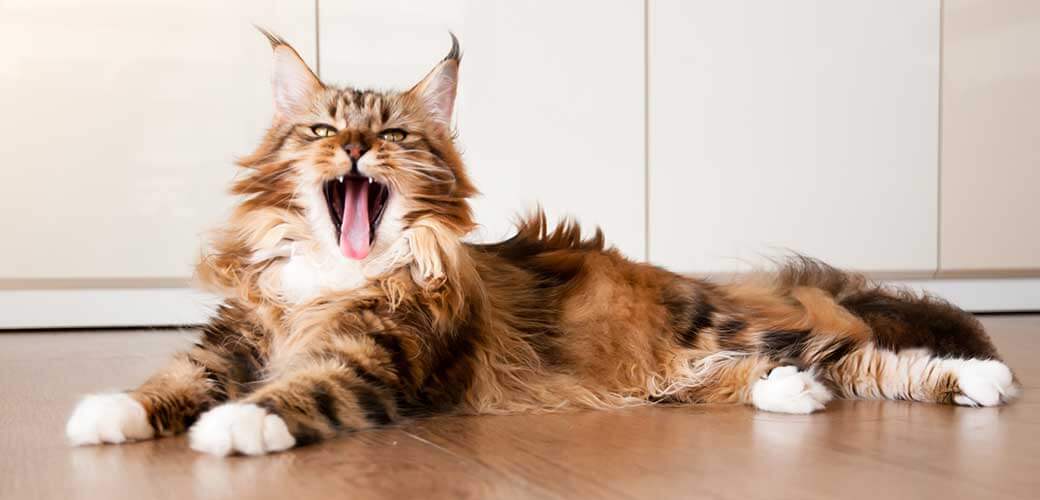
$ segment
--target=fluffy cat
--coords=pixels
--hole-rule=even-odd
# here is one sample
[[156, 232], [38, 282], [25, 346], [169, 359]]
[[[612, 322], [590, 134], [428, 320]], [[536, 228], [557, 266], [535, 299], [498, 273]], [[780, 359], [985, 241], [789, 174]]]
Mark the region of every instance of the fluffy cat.
[[770, 275], [752, 276], [735, 283], [713, 284], [628, 260], [606, 245], [600, 232], [586, 240], [573, 222], [550, 228], [541, 212], [522, 222], [513, 238], [494, 244], [467, 244], [461, 239], [475, 227], [468, 199], [476, 194], [457, 151], [450, 125], [460, 60], [459, 44], [421, 81], [406, 92], [380, 92], [324, 85], [285, 41], [266, 32], [274, 50], [274, 119], [258, 150], [240, 161], [243, 172], [231, 190], [241, 201], [197, 267], [200, 280], [225, 299], [193, 349], [181, 353], [140, 387], [125, 393], [86, 396], [72, 414], [65, 431], [72, 444], [118, 443], [188, 432], [192, 448], [215, 455], [272, 453], [353, 431], [432, 414], [494, 414], [588, 408], [607, 409], [649, 404], [740, 403], [775, 412], [808, 413], [819, 410], [832, 398], [897, 399], [976, 406], [996, 406], [1014, 396], [1018, 385], [975, 318], [941, 300], [883, 288], [810, 259], [795, 258]]

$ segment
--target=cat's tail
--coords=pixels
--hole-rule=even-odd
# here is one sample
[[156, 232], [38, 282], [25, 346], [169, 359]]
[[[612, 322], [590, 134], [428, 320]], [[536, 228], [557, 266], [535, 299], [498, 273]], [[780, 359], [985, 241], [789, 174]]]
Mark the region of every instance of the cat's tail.
[[[935, 357], [969, 359], [999, 359], [996, 349], [983, 327], [974, 316], [940, 298], [926, 294], [918, 294], [909, 290], [885, 286], [870, 282], [861, 275], [842, 271], [814, 259], [799, 256], [787, 260], [776, 275], [776, 285], [781, 293], [797, 297], [799, 289], [818, 289], [833, 299], [833, 303], [869, 326], [871, 343], [877, 348], [895, 352], [911, 349], [925, 349]], [[828, 311], [811, 311], [815, 304], [810, 301], [803, 301], [809, 315], [824, 316]]]
[[[689, 348], [695, 369], [674, 385], [683, 385], [690, 379], [736, 380], [736, 384], [716, 383], [697, 393], [694, 399], [706, 401], [727, 401], [741, 397], [765, 410], [802, 413], [819, 409], [832, 396], [867, 399], [898, 399], [977, 406], [994, 406], [1013, 399], [1019, 388], [1009, 367], [1003, 363], [981, 324], [970, 314], [937, 297], [874, 283], [859, 274], [844, 272], [811, 258], [795, 257], [784, 261], [776, 272], [745, 276], [732, 283], [718, 284], [693, 280], [686, 282], [686, 293], [665, 294], [664, 306], [673, 313], [669, 322], [675, 326], [677, 344]], [[751, 387], [748, 393], [733, 387]]]
[[765, 332], [757, 344], [760, 353], [777, 360], [776, 352], [788, 354], [825, 382], [833, 393], [847, 398], [900, 399], [977, 406], [994, 406], [1013, 399], [1020, 389], [1011, 370], [1000, 360], [995, 347], [982, 326], [972, 315], [937, 297], [872, 283], [860, 275], [841, 271], [813, 259], [798, 257], [787, 261], [774, 276], [773, 286], [779, 300], [798, 312], [794, 314], [808, 330], [804, 332]]

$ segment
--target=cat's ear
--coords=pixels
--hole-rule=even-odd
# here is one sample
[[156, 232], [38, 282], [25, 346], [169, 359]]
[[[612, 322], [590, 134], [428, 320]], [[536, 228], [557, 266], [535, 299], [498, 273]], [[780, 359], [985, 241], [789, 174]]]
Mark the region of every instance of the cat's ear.
[[276, 113], [278, 117], [286, 117], [305, 111], [318, 91], [322, 90], [324, 86], [299, 55], [291, 46], [278, 36], [262, 28], [256, 28], [266, 36], [272, 47], [274, 56], [274, 69], [272, 80]]
[[458, 40], [454, 34], [450, 33], [452, 41], [452, 48], [446, 57], [417, 84], [407, 92], [420, 99], [426, 105], [427, 112], [446, 127], [450, 126], [457, 88], [459, 64], [461, 60], [461, 53]]

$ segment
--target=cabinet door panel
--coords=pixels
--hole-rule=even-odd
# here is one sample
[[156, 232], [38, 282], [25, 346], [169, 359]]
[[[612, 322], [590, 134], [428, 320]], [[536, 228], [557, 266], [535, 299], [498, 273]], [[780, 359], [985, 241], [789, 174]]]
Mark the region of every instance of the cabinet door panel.
[[941, 270], [945, 272], [979, 272], [1035, 275], [1040, 268], [1040, 160], [1040, 3], [1028, 0], [947, 0], [944, 9], [942, 144]]
[[649, 227], [651, 260], [685, 272], [739, 271], [767, 255], [793, 250], [849, 267], [877, 271], [934, 271], [937, 264], [937, 198], [939, 1], [798, 0], [789, 2], [656, 0], [649, 3]]
[[313, 2], [260, 1], [202, 2], [159, 0], [146, 2], [37, 0], [0, 4], [0, 106], [5, 116], [0, 122], [0, 224], [5, 234], [0, 280], [70, 279], [158, 282], [163, 278], [186, 282], [207, 228], [224, 214], [230, 200], [225, 193], [234, 172], [234, 157], [250, 153], [270, 120], [270, 52], [266, 41], [250, 24], [266, 25], [294, 41], [308, 60], [316, 56]]
[[447, 52], [449, 29], [460, 37], [464, 54], [456, 117], [463, 156], [483, 196], [475, 200], [480, 239], [496, 239], [509, 235], [515, 217], [540, 202], [551, 215], [573, 215], [587, 225], [602, 225], [609, 240], [632, 257], [644, 257], [644, 171], [643, 2], [636, 1], [601, 2], [592, 0], [559, 2], [438, 0], [427, 2], [320, 2], [321, 75], [325, 80], [364, 86], [409, 88]]

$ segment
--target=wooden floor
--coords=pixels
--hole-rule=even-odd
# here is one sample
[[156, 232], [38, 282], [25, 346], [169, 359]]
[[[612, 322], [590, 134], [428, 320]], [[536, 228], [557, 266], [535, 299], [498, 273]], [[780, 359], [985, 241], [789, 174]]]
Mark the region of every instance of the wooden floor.
[[974, 409], [896, 402], [834, 402], [823, 413], [807, 416], [767, 414], [743, 407], [645, 408], [627, 411], [537, 416], [440, 418], [396, 428], [352, 434], [327, 443], [262, 458], [212, 458], [189, 450], [183, 437], [119, 446], [68, 448], [63, 439], [64, 421], [81, 392], [128, 388], [161, 364], [170, 353], [192, 341], [192, 332], [2, 333], [0, 344], [0, 499], [71, 498], [343, 498], [838, 498], [1040, 498], [1040, 320], [1040, 316], [985, 317], [985, 321], [1007, 361], [1014, 367], [1025, 389], [1023, 398], [1006, 408]]

